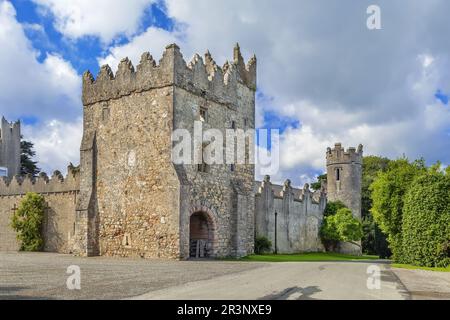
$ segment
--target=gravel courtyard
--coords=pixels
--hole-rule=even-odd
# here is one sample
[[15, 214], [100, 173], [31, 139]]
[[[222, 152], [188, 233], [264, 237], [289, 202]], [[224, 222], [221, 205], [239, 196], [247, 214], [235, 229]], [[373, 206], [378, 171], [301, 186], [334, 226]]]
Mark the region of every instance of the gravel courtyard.
[[[9, 299], [223, 299], [227, 300], [260, 299], [304, 300], [309, 299], [450, 299], [450, 274], [393, 269], [386, 263], [368, 262], [323, 262], [301, 263], [261, 263], [214, 261], [166, 261], [156, 260], [97, 258], [81, 258], [65, 255], [42, 253], [0, 253], [0, 300]], [[367, 288], [367, 268], [375, 263], [381, 269], [381, 290], [371, 290]], [[67, 279], [70, 275], [66, 274], [67, 268], [73, 265], [79, 266], [81, 270], [81, 290], [68, 290], [66, 284]]]

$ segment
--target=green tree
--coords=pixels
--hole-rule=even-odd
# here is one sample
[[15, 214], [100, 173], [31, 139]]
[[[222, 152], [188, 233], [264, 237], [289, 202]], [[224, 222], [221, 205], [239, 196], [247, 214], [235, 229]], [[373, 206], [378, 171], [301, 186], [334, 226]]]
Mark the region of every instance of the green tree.
[[402, 239], [401, 238], [404, 201], [405, 196], [415, 178], [427, 171], [423, 160], [419, 160], [411, 163], [406, 159], [400, 159], [389, 163], [388, 168], [385, 172], [380, 172], [370, 188], [372, 193], [371, 196], [373, 202], [372, 213], [375, 221], [383, 232], [388, 235], [389, 246], [392, 251], [394, 260], [398, 260], [401, 256]]
[[391, 160], [387, 158], [375, 156], [367, 156], [363, 158], [362, 185], [362, 214], [364, 235], [362, 241], [362, 246], [363, 250], [366, 254], [377, 255], [383, 258], [388, 258], [392, 255], [389, 249], [386, 235], [382, 232], [377, 224], [374, 220], [370, 211], [373, 205], [371, 197], [371, 192], [370, 187], [377, 177], [379, 172], [384, 172], [386, 171]]
[[42, 250], [44, 242], [42, 237], [41, 230], [44, 217], [45, 207], [45, 201], [44, 197], [35, 193], [28, 193], [21, 202], [19, 207], [12, 217], [11, 222], [11, 226], [17, 233], [17, 238], [21, 244], [21, 251], [38, 251]]
[[318, 176], [317, 181], [317, 182], [312, 183], [311, 186], [312, 190], [316, 191], [321, 189], [322, 185], [322, 182], [325, 183], [327, 182], [327, 174], [325, 174]]
[[21, 142], [21, 173], [22, 175], [26, 175], [30, 174], [34, 176], [38, 175], [40, 172], [40, 168], [37, 167], [37, 162], [33, 160], [36, 154], [34, 150], [34, 145], [32, 142], [23, 140], [23, 136]]
[[405, 196], [403, 212], [402, 240], [403, 244], [401, 262], [418, 266], [433, 267], [447, 267], [450, 263], [450, 172], [444, 173], [438, 170], [440, 164], [430, 168], [427, 173], [415, 179]]
[[324, 211], [324, 215], [325, 217], [330, 216], [337, 214], [338, 210], [340, 209], [347, 208], [343, 202], [339, 201], [332, 201], [328, 202]]
[[360, 241], [363, 235], [363, 231], [361, 222], [357, 218], [353, 217], [351, 210], [347, 208], [340, 208], [336, 214], [325, 217], [324, 222], [321, 229], [321, 236], [327, 248], [334, 248], [338, 241], [348, 242], [360, 246], [360, 244], [356, 241]]

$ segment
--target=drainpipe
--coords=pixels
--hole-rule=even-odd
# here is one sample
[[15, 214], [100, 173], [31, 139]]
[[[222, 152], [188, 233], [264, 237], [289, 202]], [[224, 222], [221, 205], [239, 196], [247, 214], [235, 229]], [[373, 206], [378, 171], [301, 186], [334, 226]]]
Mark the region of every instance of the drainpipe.
[[277, 218], [278, 214], [279, 213], [275, 212], [275, 249], [274, 254], [278, 254], [277, 239]]

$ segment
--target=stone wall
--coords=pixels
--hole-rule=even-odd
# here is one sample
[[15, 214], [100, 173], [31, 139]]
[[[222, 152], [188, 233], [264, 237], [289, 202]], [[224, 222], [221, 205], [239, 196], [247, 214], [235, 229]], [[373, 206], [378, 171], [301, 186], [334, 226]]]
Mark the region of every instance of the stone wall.
[[79, 192], [79, 174], [75, 171], [69, 168], [69, 173], [65, 178], [57, 170], [50, 179], [45, 174], [41, 174], [37, 179], [16, 176], [12, 180], [5, 178], [0, 179], [0, 251], [17, 251], [19, 248], [19, 244], [16, 239], [16, 234], [10, 225], [12, 216], [15, 209], [19, 207], [21, 201], [27, 192], [34, 192], [44, 196], [47, 206], [45, 213], [42, 232], [44, 239], [44, 251], [49, 252], [69, 253], [72, 252], [72, 242], [74, 234], [75, 220], [75, 206]]
[[[270, 181], [270, 177], [266, 177], [264, 181], [255, 185], [257, 190], [255, 207], [256, 223], [256, 234], [259, 236], [266, 236], [272, 243], [274, 251], [275, 247], [275, 228], [277, 228], [277, 248], [279, 253], [320, 252], [324, 250], [319, 234], [320, 227], [323, 220], [323, 215], [326, 205], [326, 194], [322, 191], [313, 193], [306, 184], [303, 190], [293, 188], [289, 179], [283, 186], [273, 185]], [[277, 223], [275, 226], [275, 211], [277, 214]]]
[[20, 122], [13, 123], [9, 123], [3, 116], [0, 123], [0, 167], [6, 167], [8, 170], [8, 177], [11, 178], [16, 175], [20, 173], [21, 160], [20, 156], [21, 152], [20, 145], [21, 137]]
[[[88, 205], [91, 209], [89, 220], [84, 222], [89, 224], [89, 235], [92, 247], [91, 255], [133, 257], [140, 256], [150, 258], [179, 258], [179, 207], [180, 189], [177, 174], [171, 160], [171, 134], [173, 126], [173, 113], [172, 109], [173, 91], [172, 87], [167, 87], [129, 95], [118, 99], [86, 106], [84, 112], [85, 116], [83, 144], [93, 141], [94, 149], [83, 149], [82, 153], [93, 153], [92, 161], [85, 162], [82, 154], [85, 169], [81, 176], [90, 183], [83, 184], [81, 201], [88, 200]], [[78, 206], [79, 215], [82, 208]]]
[[[203, 59], [197, 54], [187, 66], [179, 52], [175, 49], [176, 80], [174, 100], [175, 128], [185, 129], [194, 137], [194, 123], [200, 121], [200, 109], [206, 110], [207, 116], [202, 123], [203, 132], [209, 129], [217, 130], [226, 138], [226, 130], [254, 130], [255, 123], [256, 58], [252, 58], [246, 66], [238, 46], [235, 47], [233, 63], [228, 63], [222, 68], [218, 67], [208, 52]], [[181, 253], [183, 258], [189, 257], [189, 222], [191, 215], [197, 211], [205, 212], [214, 223], [215, 235], [213, 246], [213, 256], [218, 257], [234, 256], [239, 257], [252, 253], [254, 248], [254, 159], [250, 159], [251, 154], [247, 152], [247, 164], [214, 164], [209, 166], [207, 172], [200, 172], [197, 165], [184, 165], [176, 168], [186, 180], [185, 186], [186, 191], [181, 198]], [[251, 143], [248, 139], [246, 143], [248, 149]], [[203, 151], [193, 149], [192, 153]]]

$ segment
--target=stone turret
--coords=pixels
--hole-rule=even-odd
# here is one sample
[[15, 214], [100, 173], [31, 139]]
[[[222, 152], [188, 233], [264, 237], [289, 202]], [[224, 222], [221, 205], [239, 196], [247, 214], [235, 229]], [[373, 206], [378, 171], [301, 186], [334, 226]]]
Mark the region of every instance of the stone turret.
[[[341, 201], [351, 210], [355, 218], [361, 219], [362, 193], [361, 195], [362, 175], [363, 147], [361, 144], [358, 148], [349, 148], [345, 150], [340, 143], [336, 143], [334, 149], [328, 148], [326, 157], [327, 161], [327, 191], [328, 201]], [[361, 249], [356, 246], [342, 243], [341, 248], [342, 253], [361, 254]]]
[[0, 167], [8, 169], [7, 175], [10, 179], [16, 175], [20, 174], [21, 158], [20, 159], [21, 153], [20, 145], [21, 135], [21, 126], [19, 121], [12, 123], [10, 123], [3, 117], [1, 121], [0, 128]]

